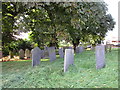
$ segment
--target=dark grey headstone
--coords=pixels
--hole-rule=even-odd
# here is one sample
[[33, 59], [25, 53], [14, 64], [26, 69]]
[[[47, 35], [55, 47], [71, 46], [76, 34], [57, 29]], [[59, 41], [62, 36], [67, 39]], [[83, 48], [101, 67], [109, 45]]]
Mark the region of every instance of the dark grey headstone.
[[64, 58], [64, 55], [63, 48], [59, 48], [59, 52], [60, 58]]
[[55, 60], [56, 60], [56, 56], [55, 47], [49, 47], [48, 49], [50, 61], [51, 62]]
[[22, 49], [20, 49], [19, 53], [19, 57], [20, 59], [24, 59], [25, 53], [24, 55], [24, 50]]
[[97, 45], [96, 48], [96, 69], [100, 69], [105, 67], [105, 46], [103, 45]]
[[32, 51], [31, 54], [32, 52], [32, 66], [36, 66], [36, 65], [40, 64], [41, 55], [41, 51], [39, 47], [35, 47]]
[[74, 64], [74, 50], [72, 49], [65, 49], [64, 64], [64, 71], [65, 73], [68, 69], [69, 65]]

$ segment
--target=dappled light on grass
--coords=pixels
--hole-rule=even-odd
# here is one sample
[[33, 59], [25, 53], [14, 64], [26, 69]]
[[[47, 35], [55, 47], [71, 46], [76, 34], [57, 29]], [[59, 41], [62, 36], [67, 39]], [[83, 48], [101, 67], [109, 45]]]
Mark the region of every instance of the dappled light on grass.
[[41, 59], [41, 61], [49, 61], [49, 59]]

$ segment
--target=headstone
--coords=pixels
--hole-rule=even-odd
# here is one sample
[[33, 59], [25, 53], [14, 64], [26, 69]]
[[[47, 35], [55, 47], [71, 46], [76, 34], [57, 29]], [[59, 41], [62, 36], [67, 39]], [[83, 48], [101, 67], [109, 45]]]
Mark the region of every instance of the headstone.
[[44, 58], [45, 57], [44, 52], [45, 54], [44, 50], [41, 50], [41, 58]]
[[30, 50], [26, 49], [25, 52], [25, 57], [30, 58]]
[[100, 69], [105, 67], [105, 46], [103, 45], [97, 45], [96, 48], [96, 69]]
[[12, 51], [9, 51], [9, 59], [13, 58], [14, 56]]
[[0, 51], [0, 58], [2, 58], [2, 51]]
[[19, 57], [20, 59], [24, 59], [25, 54], [24, 56], [24, 50], [22, 49], [20, 49], [19, 53]]
[[68, 49], [72, 49], [72, 47], [68, 47]]
[[55, 60], [56, 60], [56, 56], [55, 47], [49, 47], [48, 49], [50, 61], [51, 62]]
[[79, 47], [76, 47], [76, 53], [79, 53]]
[[47, 50], [49, 48], [45, 46], [44, 45], [44, 50]]
[[49, 57], [49, 55], [48, 50], [44, 50], [44, 59], [50, 58]]
[[64, 58], [64, 55], [63, 48], [59, 48], [59, 52], [60, 58]]
[[64, 63], [64, 71], [65, 73], [68, 69], [69, 65], [74, 64], [74, 50], [72, 49], [67, 49], [65, 50]]
[[77, 47], [76, 48], [76, 53], [80, 53], [84, 51], [84, 47], [80, 46], [79, 46]]
[[95, 50], [95, 46], [93, 46], [92, 45], [91, 50]]
[[80, 45], [79, 50], [80, 53], [84, 51], [84, 47], [82, 45], [81, 47]]
[[39, 47], [35, 47], [32, 51], [31, 54], [32, 52], [32, 66], [36, 66], [36, 65], [40, 64], [41, 55], [41, 51]]

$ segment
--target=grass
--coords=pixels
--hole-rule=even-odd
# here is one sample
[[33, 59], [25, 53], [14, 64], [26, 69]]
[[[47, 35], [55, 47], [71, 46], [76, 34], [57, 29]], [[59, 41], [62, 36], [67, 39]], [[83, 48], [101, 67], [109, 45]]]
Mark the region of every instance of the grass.
[[71, 65], [66, 73], [63, 72], [64, 59], [57, 58], [55, 61], [51, 62], [48, 60], [42, 60], [40, 64], [40, 65], [37, 66], [33, 68], [31, 65], [31, 60], [27, 61], [19, 61], [3, 62], [2, 65], [2, 83], [3, 88], [118, 88], [118, 51], [116, 50], [112, 50], [112, 52], [108, 52], [106, 55], [106, 67], [102, 69], [98, 70], [96, 70], [95, 63], [95, 52], [93, 51], [84, 51], [83, 53], [77, 54], [75, 56], [74, 65]]

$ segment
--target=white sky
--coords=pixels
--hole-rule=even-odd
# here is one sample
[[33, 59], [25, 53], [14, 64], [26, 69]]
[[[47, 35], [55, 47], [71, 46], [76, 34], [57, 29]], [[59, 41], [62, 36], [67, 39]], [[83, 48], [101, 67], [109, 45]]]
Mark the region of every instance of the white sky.
[[118, 40], [118, 3], [120, 0], [104, 0], [108, 5], [108, 11], [112, 16], [113, 17], [115, 22], [116, 22], [115, 29], [114, 27], [113, 31], [110, 31], [107, 33], [106, 40], [110, 40], [112, 37], [116, 37]]
[[[113, 31], [109, 31], [107, 34], [106, 38], [104, 39], [109, 40], [114, 37], [116, 37], [118, 40], [118, 3], [120, 0], [103, 0], [108, 4], [107, 8], [108, 6], [108, 13], [110, 13], [114, 19], [115, 23], [116, 21], [115, 29], [114, 27]], [[24, 38], [28, 39], [28, 34], [26, 33], [21, 33], [21, 35], [17, 37], [22, 38], [24, 39]]]

